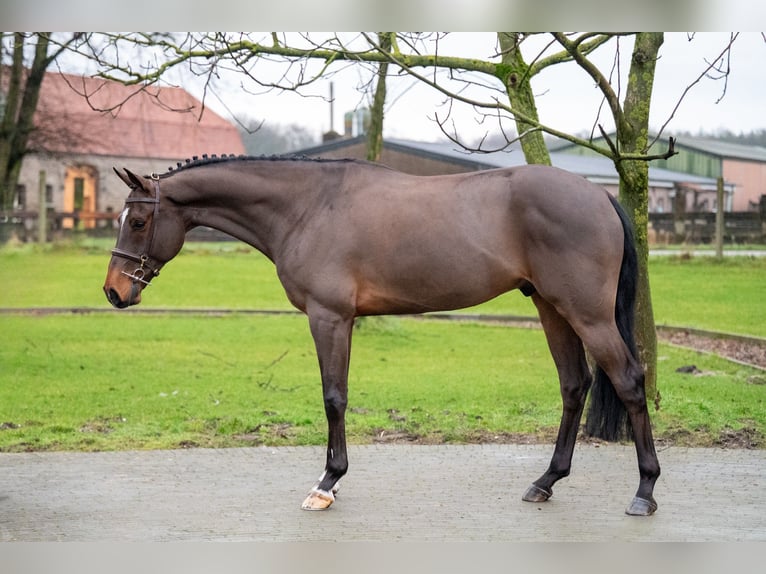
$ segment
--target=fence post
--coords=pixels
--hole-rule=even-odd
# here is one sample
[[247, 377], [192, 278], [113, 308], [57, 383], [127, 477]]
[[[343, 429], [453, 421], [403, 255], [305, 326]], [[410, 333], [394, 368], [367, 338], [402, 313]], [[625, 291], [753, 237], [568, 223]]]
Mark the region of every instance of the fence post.
[[717, 182], [717, 206], [715, 224], [715, 241], [716, 257], [720, 259], [723, 257], [723, 246], [724, 224], [724, 211], [725, 207], [724, 202], [724, 181], [723, 177], [718, 177]]
[[46, 172], [40, 169], [39, 176], [38, 212], [38, 242], [41, 244], [45, 244], [47, 240], [47, 209], [46, 186]]

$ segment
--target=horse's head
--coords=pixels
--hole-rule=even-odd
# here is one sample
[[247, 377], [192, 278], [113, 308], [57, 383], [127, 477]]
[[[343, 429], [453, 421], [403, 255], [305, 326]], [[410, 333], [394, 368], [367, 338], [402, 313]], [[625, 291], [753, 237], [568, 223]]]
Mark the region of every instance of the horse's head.
[[179, 252], [183, 244], [186, 230], [182, 219], [173, 205], [160, 191], [160, 179], [157, 175], [150, 178], [138, 176], [126, 169], [122, 173], [115, 169], [118, 176], [131, 190], [119, 219], [120, 227], [116, 246], [113, 250], [104, 287], [107, 298], [114, 307], [124, 308], [141, 302], [141, 292], [158, 273], [162, 267]]

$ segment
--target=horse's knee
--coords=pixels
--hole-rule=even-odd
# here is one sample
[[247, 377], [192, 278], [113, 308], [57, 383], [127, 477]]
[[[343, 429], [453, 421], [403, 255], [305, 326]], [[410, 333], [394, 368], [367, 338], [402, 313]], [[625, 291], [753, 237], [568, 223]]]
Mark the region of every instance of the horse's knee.
[[574, 404], [579, 404], [584, 402], [591, 384], [590, 378], [580, 381], [576, 384], [566, 384], [561, 386], [562, 399], [567, 403]]
[[331, 391], [324, 394], [324, 405], [326, 414], [330, 417], [341, 416], [344, 414], [347, 407], [347, 396], [343, 393], [335, 391]]
[[563, 405], [565, 409], [579, 410], [584, 405], [587, 394], [592, 382], [592, 377], [588, 374], [583, 379], [572, 382], [562, 382], [560, 388]]

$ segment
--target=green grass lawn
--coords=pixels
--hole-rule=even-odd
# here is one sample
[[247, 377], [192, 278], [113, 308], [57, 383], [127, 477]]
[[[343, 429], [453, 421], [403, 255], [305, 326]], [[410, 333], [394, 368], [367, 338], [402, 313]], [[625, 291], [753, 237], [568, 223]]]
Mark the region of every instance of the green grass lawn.
[[[326, 434], [317, 360], [304, 316], [226, 315], [150, 316], [116, 312], [107, 314], [38, 316], [0, 315], [0, 451], [60, 449], [110, 449], [261, 444], [323, 444]], [[350, 442], [368, 442], [377, 437], [410, 437], [426, 442], [468, 442], [522, 434], [552, 442], [561, 409], [555, 371], [541, 331], [466, 323], [443, 323], [391, 317], [364, 321], [355, 332], [351, 367], [348, 430]], [[657, 435], [682, 444], [714, 444], [727, 433], [742, 431], [762, 442], [766, 427], [764, 374], [706, 354], [660, 345], [659, 384], [662, 410], [652, 413]], [[701, 258], [653, 258], [650, 269], [657, 322], [766, 336], [763, 287], [766, 283], [766, 260], [739, 257], [719, 263]], [[189, 244], [145, 293], [143, 307], [194, 307], [290, 309], [270, 261], [240, 244], [217, 246]], [[0, 307], [109, 307], [101, 290], [109, 256], [108, 246], [97, 243], [44, 248], [29, 246], [0, 248]], [[516, 291], [470, 311], [534, 316], [534, 307]], [[675, 368], [694, 363], [703, 373], [699, 376], [676, 373]]]
[[[326, 431], [317, 363], [305, 318], [298, 316], [150, 316], [118, 314], [103, 315], [3, 316], [2, 381], [0, 393], [0, 451], [67, 449], [95, 450], [205, 446], [323, 444]], [[355, 332], [351, 367], [348, 430], [350, 442], [365, 443], [381, 436], [403, 436], [427, 442], [470, 442], [521, 433], [552, 442], [561, 412], [556, 375], [541, 331], [475, 324], [393, 319], [366, 323]], [[724, 433], [742, 428], [762, 433], [766, 422], [765, 387], [753, 383], [756, 372], [713, 356], [662, 346], [659, 368], [662, 410], [652, 413], [657, 435], [685, 444], [714, 444]], [[692, 363], [704, 372], [699, 376], [678, 374], [675, 368]]]
[[762, 337], [766, 337], [766, 257], [732, 257], [718, 261], [710, 257], [698, 257], [690, 258], [662, 256], [650, 259], [650, 280], [656, 323], [662, 325], [686, 326]]

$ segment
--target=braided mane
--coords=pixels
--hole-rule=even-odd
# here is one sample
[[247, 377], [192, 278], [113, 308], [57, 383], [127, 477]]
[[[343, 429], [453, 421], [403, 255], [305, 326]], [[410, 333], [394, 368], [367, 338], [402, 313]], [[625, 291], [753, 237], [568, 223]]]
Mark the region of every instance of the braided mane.
[[287, 155], [255, 156], [227, 154], [223, 154], [219, 156], [215, 154], [210, 155], [204, 154], [201, 157], [195, 156], [182, 162], [177, 162], [176, 167], [170, 166], [167, 172], [159, 175], [160, 178], [169, 177], [175, 173], [196, 167], [214, 164], [227, 163], [241, 161], [304, 161], [321, 163], [338, 162], [355, 162], [360, 163], [360, 160], [350, 159], [345, 158], [341, 159], [317, 158], [300, 155]]

